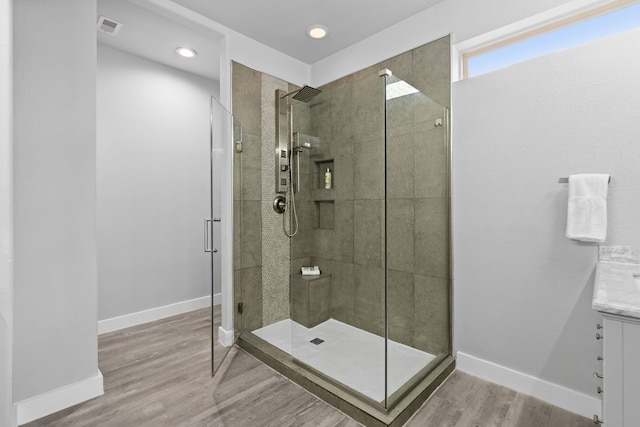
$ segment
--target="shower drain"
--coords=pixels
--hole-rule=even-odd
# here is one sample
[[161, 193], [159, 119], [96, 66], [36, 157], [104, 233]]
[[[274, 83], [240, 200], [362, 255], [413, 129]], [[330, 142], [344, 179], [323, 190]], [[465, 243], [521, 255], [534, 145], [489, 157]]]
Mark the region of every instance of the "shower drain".
[[324, 342], [325, 341], [319, 338], [314, 338], [314, 339], [310, 341], [312, 343], [316, 345], [318, 345]]

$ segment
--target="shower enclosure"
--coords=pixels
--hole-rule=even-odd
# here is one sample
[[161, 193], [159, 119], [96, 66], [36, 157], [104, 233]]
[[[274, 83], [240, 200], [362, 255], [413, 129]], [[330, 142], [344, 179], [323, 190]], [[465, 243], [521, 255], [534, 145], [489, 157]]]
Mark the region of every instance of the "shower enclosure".
[[[383, 71], [329, 86], [295, 100], [296, 93], [274, 77], [263, 76], [260, 138], [245, 134], [242, 150], [235, 150], [234, 177], [234, 261], [235, 326], [240, 332], [239, 345], [328, 401], [367, 425], [388, 425], [404, 422], [452, 368], [450, 311], [450, 248], [449, 143], [448, 110], [390, 71]], [[301, 275], [302, 267], [318, 266], [319, 274]], [[331, 173], [330, 184], [325, 181], [327, 171]]]

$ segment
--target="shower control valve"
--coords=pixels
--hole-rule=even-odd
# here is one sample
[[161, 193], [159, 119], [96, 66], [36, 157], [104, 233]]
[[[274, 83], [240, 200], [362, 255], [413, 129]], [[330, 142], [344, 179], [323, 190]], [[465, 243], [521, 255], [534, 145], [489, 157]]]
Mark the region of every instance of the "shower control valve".
[[273, 203], [273, 208], [275, 212], [279, 214], [283, 214], [285, 212], [286, 208], [286, 201], [285, 197], [281, 195], [278, 195], [274, 198]]

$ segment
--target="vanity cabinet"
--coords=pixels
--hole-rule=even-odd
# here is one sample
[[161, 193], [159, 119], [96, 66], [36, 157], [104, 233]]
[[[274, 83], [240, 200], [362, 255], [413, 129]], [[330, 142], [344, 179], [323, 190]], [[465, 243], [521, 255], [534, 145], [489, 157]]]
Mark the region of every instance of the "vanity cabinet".
[[603, 313], [604, 330], [603, 377], [603, 422], [606, 427], [640, 427], [640, 319]]
[[[602, 315], [603, 319], [603, 403], [602, 423], [607, 427], [640, 427], [640, 421], [640, 251], [633, 249], [633, 262], [602, 261], [603, 247], [601, 247], [601, 259], [597, 266], [592, 307]], [[618, 259], [629, 258], [625, 253], [626, 247], [613, 248], [612, 252]]]

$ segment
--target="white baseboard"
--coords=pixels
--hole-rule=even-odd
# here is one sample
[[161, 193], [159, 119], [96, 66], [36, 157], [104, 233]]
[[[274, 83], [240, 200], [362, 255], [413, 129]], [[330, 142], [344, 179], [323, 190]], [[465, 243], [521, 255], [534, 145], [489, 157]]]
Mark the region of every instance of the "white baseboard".
[[229, 331], [220, 326], [218, 330], [218, 339], [221, 345], [225, 347], [230, 347], [234, 342], [234, 332], [233, 330]]
[[103, 376], [99, 370], [97, 376], [95, 376], [25, 400], [15, 404], [16, 412], [17, 424], [22, 425], [67, 408], [99, 396], [104, 395], [103, 382]]
[[[142, 311], [98, 321], [98, 334], [102, 334], [126, 328], [169, 317], [195, 310], [211, 306], [211, 296], [206, 296], [198, 298]], [[221, 300], [221, 294], [214, 294], [214, 305], [220, 304]]]
[[542, 400], [569, 411], [583, 416], [592, 419], [595, 413], [602, 418], [602, 400], [532, 376], [461, 352], [457, 352], [456, 361], [456, 368], [462, 371]]

